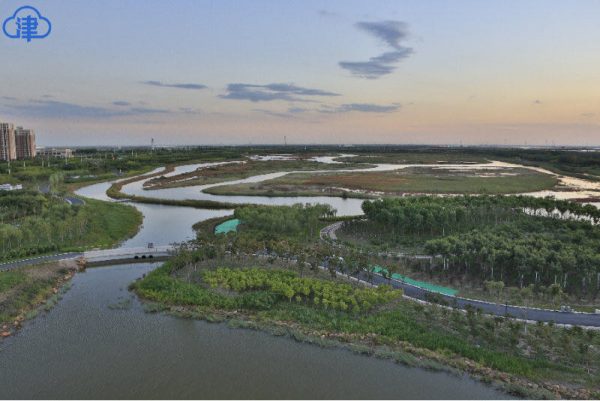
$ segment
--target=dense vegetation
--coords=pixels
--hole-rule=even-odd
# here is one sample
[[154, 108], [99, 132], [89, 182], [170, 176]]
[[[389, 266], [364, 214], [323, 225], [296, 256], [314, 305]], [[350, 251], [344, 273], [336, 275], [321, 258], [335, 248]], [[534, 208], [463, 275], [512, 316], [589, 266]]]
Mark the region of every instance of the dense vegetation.
[[[592, 206], [586, 206], [569, 202], [527, 197], [501, 197], [480, 196], [476, 197], [413, 197], [364, 202], [363, 209], [372, 225], [371, 229], [384, 233], [385, 239], [393, 243], [405, 236], [422, 239], [425, 244], [424, 249], [430, 254], [442, 256], [441, 267], [445, 273], [452, 275], [466, 275], [479, 280], [501, 281], [508, 285], [527, 286], [531, 284], [539, 287], [557, 285], [564, 291], [572, 294], [597, 296], [600, 285], [600, 230], [588, 221], [600, 222], [600, 211]], [[568, 220], [569, 216], [580, 216], [584, 221]]]
[[[591, 330], [557, 328], [550, 324], [538, 324], [525, 328], [524, 323], [501, 317], [487, 317], [471, 309], [464, 313], [433, 305], [424, 305], [392, 296], [394, 292], [357, 287], [341, 278], [322, 276], [323, 272], [310, 270], [309, 277], [299, 277], [296, 272], [273, 267], [274, 262], [264, 258], [241, 261], [234, 255], [229, 255], [218, 244], [205, 244], [195, 249], [183, 251], [164, 265], [133, 285], [134, 290], [144, 298], [185, 316], [216, 320], [224, 318], [247, 319], [262, 328], [281, 327], [294, 331], [296, 338], [315, 336], [321, 341], [325, 338], [355, 344], [357, 349], [369, 352], [378, 347], [384, 349], [380, 354], [406, 363], [424, 366], [436, 366], [432, 360], [466, 370], [487, 380], [509, 381], [515, 385], [521, 379], [509, 379], [489, 369], [523, 377], [540, 384], [536, 397], [553, 395], [541, 388], [553, 388], [552, 382], [568, 383], [577, 387], [598, 388], [600, 336]], [[368, 294], [370, 307], [357, 310], [342, 307], [340, 298], [350, 299], [360, 293]], [[217, 268], [234, 264], [261, 266], [253, 269]], [[563, 388], [553, 396], [573, 394]], [[327, 299], [338, 298], [335, 302], [323, 302], [318, 291]], [[581, 397], [588, 398], [590, 393], [576, 393]]]
[[0, 191], [0, 260], [8, 260], [46, 253], [80, 248], [86, 246], [108, 247], [134, 234], [143, 220], [141, 214], [135, 209], [128, 205], [89, 200], [83, 205], [70, 205], [61, 198], [50, 194], [42, 194], [36, 191], [22, 190], [24, 191]]
[[278, 207], [255, 205], [242, 207], [235, 210], [234, 216], [242, 221], [242, 230], [259, 239], [276, 239], [282, 236], [300, 238], [306, 240], [318, 238], [319, 229], [324, 225], [319, 218], [335, 215], [335, 211], [328, 205], [304, 205], [298, 204], [290, 207], [284, 206], [276, 206]]
[[[401, 296], [403, 292], [387, 286], [373, 287], [363, 287], [333, 280], [331, 276], [317, 277], [300, 277], [296, 271], [273, 267], [273, 261], [268, 262], [270, 268], [250, 268], [234, 269], [230, 268], [202, 269], [193, 284], [176, 276], [189, 265], [224, 256], [224, 250], [218, 246], [206, 245], [195, 251], [183, 250], [174, 258], [160, 268], [148, 274], [146, 278], [133, 286], [141, 296], [155, 301], [229, 308], [269, 309], [279, 302], [284, 301], [311, 305], [328, 309], [358, 313], [364, 313], [379, 305], [387, 303]], [[312, 270], [313, 274], [319, 270]]]
[[214, 271], [205, 272], [203, 278], [206, 283], [212, 287], [230, 289], [237, 292], [250, 291], [267, 291], [286, 298], [290, 301], [303, 302], [343, 311], [351, 311], [356, 313], [368, 310], [377, 305], [388, 302], [401, 295], [401, 291], [395, 290], [383, 285], [377, 288], [357, 288], [345, 283], [336, 283], [312, 278], [298, 277], [295, 272], [285, 270], [247, 269], [233, 269], [221, 268]]

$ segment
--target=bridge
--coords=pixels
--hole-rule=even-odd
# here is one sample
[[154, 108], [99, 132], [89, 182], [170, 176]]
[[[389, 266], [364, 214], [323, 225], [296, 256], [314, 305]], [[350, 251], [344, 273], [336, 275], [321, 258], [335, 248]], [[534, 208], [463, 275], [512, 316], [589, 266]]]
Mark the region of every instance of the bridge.
[[166, 245], [162, 246], [156, 246], [128, 248], [109, 249], [103, 250], [96, 250], [83, 252], [82, 257], [88, 265], [93, 265], [119, 262], [122, 261], [136, 261], [163, 260], [172, 256], [175, 250], [175, 247], [171, 245]]

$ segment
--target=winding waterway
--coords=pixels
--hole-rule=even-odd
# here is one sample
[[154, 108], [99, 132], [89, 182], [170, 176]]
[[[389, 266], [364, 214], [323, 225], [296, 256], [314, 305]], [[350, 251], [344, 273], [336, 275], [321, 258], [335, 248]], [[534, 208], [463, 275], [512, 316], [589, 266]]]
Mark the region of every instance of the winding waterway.
[[[213, 195], [203, 191], [209, 188], [224, 185], [232, 185], [267, 181], [290, 174], [299, 173], [367, 172], [390, 171], [411, 168], [428, 168], [458, 171], [483, 171], [487, 170], [501, 173], [503, 169], [518, 168], [528, 169], [557, 177], [561, 190], [547, 190], [525, 193], [523, 195], [539, 197], [553, 196], [557, 199], [569, 199], [593, 197], [600, 197], [600, 182], [594, 182], [572, 177], [560, 176], [546, 169], [496, 161], [485, 163], [459, 164], [378, 164], [369, 168], [328, 170], [277, 172], [253, 176], [243, 179], [211, 184], [150, 190], [144, 189], [145, 180], [137, 181], [123, 186], [122, 192], [130, 195], [145, 196], [162, 199], [173, 199], [182, 200], [186, 199], [205, 200], [238, 204], [244, 203], [270, 205], [292, 205], [296, 203], [315, 203], [328, 204], [337, 210], [337, 214], [341, 216], [362, 214], [362, 199], [334, 197], [328, 196], [279, 196], [275, 197], [261, 196], [245, 196]], [[206, 167], [220, 163], [208, 163], [189, 166], [180, 166], [167, 175], [176, 175], [192, 171], [198, 167]], [[337, 163], [334, 157], [321, 157], [314, 160], [324, 163], [333, 164]]]
[[[157, 264], [126, 264], [90, 269], [73, 277], [72, 287], [52, 310], [26, 323], [18, 333], [0, 343], [0, 398], [242, 398], [286, 398], [477, 399], [504, 398], [508, 396], [470, 378], [406, 367], [390, 361], [358, 355], [342, 349], [325, 349], [256, 331], [229, 328], [224, 324], [215, 324], [144, 312], [142, 305], [126, 288], [131, 282], [155, 268]], [[149, 242], [162, 245], [191, 239], [194, 235], [191, 225], [197, 221], [232, 213], [227, 210], [209, 210], [132, 203], [144, 214], [143, 227], [135, 237], [123, 243], [122, 247], [142, 246]], [[322, 197], [344, 214], [360, 213], [360, 201]], [[77, 194], [107, 201], [105, 193], [111, 183], [102, 183], [80, 189]], [[320, 202], [318, 198], [265, 198], [266, 204], [287, 204], [301, 202]], [[261, 197], [243, 197], [243, 203], [250, 198], [261, 204]], [[192, 167], [188, 166], [175, 170], [174, 175]]]

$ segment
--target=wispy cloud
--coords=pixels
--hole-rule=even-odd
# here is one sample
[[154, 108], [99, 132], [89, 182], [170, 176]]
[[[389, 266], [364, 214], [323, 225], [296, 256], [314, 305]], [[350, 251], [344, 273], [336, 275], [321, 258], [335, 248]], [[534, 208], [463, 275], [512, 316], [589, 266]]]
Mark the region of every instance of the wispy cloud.
[[129, 106], [132, 104], [126, 101], [115, 101], [111, 103], [116, 106]]
[[288, 113], [299, 114], [299, 113], [303, 113], [309, 111], [309, 109], [298, 107], [291, 107], [288, 109]]
[[338, 63], [341, 68], [348, 70], [352, 74], [361, 78], [376, 79], [382, 76], [392, 73], [396, 68], [396, 64], [414, 53], [413, 48], [404, 46], [402, 43], [408, 36], [408, 30], [406, 24], [400, 21], [382, 21], [378, 22], [357, 22], [356, 27], [361, 30], [383, 42], [391, 50], [380, 55], [372, 57], [367, 61], [341, 61]]
[[206, 85], [195, 83], [166, 83], [159, 81], [150, 80], [148, 81], [143, 81], [142, 84], [158, 87], [169, 88], [183, 89], [190, 90], [200, 90], [208, 88]]
[[345, 113], [353, 112], [372, 113], [391, 113], [396, 111], [400, 109], [401, 105], [397, 103], [385, 105], [369, 103], [350, 103], [348, 104], [342, 104], [338, 106], [323, 106], [317, 110], [320, 113], [330, 114]]
[[306, 88], [297, 86], [292, 84], [282, 83], [274, 83], [263, 85], [259, 85], [239, 83], [232, 83], [227, 86], [227, 93], [219, 96], [224, 99], [245, 100], [255, 102], [281, 100], [288, 101], [310, 101], [302, 97], [327, 96], [339, 96], [339, 94], [319, 89]]
[[321, 9], [317, 11], [318, 15], [322, 17], [338, 17], [339, 15], [338, 13], [324, 9]]
[[[167, 114], [172, 112], [164, 109], [141, 107], [125, 107], [128, 105], [122, 104], [115, 108], [84, 105], [52, 100], [30, 100], [26, 102], [14, 102], [4, 105], [5, 108], [17, 114], [40, 118], [87, 118], [91, 119], [146, 115], [161, 114]], [[112, 102], [114, 104], [119, 102]]]
[[253, 111], [260, 112], [267, 115], [283, 118], [299, 118], [300, 115], [310, 115], [315, 113], [328, 114], [334, 114], [355, 112], [366, 113], [391, 113], [400, 109], [401, 105], [398, 103], [389, 104], [357, 103], [349, 103], [335, 106], [329, 105], [321, 105], [317, 108], [290, 107], [285, 111], [274, 111], [266, 109], [253, 109]]
[[343, 104], [337, 108], [337, 112], [354, 112], [377, 113], [389, 113], [394, 112], [400, 109], [401, 105], [400, 104], [382, 105], [367, 103], [352, 103], [350, 104]]
[[276, 117], [289, 119], [292, 118], [296, 118], [293, 114], [284, 112], [279, 112], [266, 109], [253, 109], [253, 111], [262, 113], [271, 116]]

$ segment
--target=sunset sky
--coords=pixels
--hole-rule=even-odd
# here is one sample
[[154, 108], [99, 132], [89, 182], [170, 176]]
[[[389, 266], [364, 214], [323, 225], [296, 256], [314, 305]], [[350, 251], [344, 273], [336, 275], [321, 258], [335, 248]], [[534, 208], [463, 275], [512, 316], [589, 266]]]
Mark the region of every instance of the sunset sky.
[[557, 144], [600, 145], [600, 1], [506, 1], [446, 1], [442, 0], [388, 1], [225, 1], [110, 0], [106, 1], [0, 1], [1, 21], [25, 4], [35, 7], [53, 23], [50, 36], [30, 42], [0, 36], [0, 120], [35, 128], [40, 145], [147, 145], [153, 136], [157, 144], [233, 144], [282, 143], [286, 135], [288, 143], [322, 143]]

